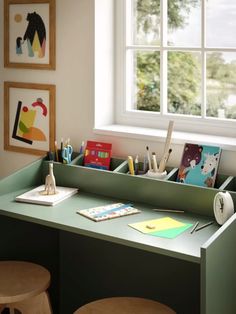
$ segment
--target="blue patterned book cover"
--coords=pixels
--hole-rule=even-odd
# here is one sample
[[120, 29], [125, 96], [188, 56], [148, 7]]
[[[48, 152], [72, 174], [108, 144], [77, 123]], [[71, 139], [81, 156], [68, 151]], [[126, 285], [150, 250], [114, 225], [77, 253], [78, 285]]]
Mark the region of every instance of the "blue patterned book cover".
[[182, 158], [177, 177], [177, 182], [196, 185], [206, 187], [214, 187], [215, 182], [221, 153], [221, 148], [216, 146], [201, 145], [186, 143], [184, 147]]

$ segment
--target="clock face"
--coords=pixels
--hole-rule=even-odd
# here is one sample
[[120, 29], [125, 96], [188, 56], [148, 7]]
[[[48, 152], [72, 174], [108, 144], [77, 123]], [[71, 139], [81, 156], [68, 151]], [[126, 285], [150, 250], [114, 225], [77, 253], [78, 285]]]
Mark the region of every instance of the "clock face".
[[233, 215], [234, 211], [234, 206], [232, 198], [229, 192], [219, 192], [215, 195], [214, 202], [214, 212], [216, 220], [218, 224], [223, 225], [229, 218], [229, 217]]

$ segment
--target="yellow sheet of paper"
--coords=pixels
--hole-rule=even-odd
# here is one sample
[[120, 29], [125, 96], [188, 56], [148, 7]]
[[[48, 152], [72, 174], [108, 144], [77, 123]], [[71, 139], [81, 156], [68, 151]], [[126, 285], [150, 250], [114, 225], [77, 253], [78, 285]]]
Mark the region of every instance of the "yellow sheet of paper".
[[143, 233], [148, 233], [152, 232], [165, 230], [175, 228], [181, 227], [185, 225], [185, 223], [183, 223], [169, 217], [163, 217], [163, 218], [151, 220], [144, 221], [137, 223], [130, 224], [128, 225], [138, 230]]

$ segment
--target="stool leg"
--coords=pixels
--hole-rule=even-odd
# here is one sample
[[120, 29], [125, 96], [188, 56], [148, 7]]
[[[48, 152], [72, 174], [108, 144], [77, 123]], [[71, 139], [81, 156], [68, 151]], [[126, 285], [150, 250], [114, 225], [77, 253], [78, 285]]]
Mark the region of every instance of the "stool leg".
[[9, 308], [14, 310], [15, 309], [19, 310], [23, 314], [52, 314], [52, 311], [49, 299], [48, 294], [47, 292], [44, 292], [39, 295], [26, 300], [20, 302], [16, 302], [8, 305]]

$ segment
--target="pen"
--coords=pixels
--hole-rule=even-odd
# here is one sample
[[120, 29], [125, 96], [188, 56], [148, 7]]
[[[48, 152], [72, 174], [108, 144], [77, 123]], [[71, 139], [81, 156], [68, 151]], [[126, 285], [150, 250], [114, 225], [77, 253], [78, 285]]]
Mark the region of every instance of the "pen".
[[213, 224], [214, 222], [215, 221], [210, 221], [212, 222], [209, 222], [195, 229], [195, 233], [196, 232], [200, 230]]
[[192, 234], [196, 229], [199, 223], [198, 220], [193, 227], [190, 232]]
[[150, 147], [146, 146], [147, 154], [148, 163], [149, 167], [149, 170], [152, 170], [151, 160], [149, 152], [149, 148]]
[[62, 156], [64, 148], [64, 142], [63, 138], [61, 138], [60, 149], [61, 150], [60, 153], [60, 159], [63, 163], [64, 161], [63, 160], [63, 156]]
[[83, 154], [84, 146], [85, 142], [84, 144], [84, 141], [82, 141], [80, 149], [79, 154]]
[[128, 156], [128, 161], [129, 171], [131, 175], [134, 175], [135, 174], [134, 169], [133, 160], [132, 156]]
[[179, 210], [165, 209], [153, 209], [154, 211], [161, 212], [165, 212], [180, 213], [184, 213], [184, 210]]
[[56, 157], [56, 161], [59, 162], [58, 149], [57, 142], [55, 139], [55, 151]]

